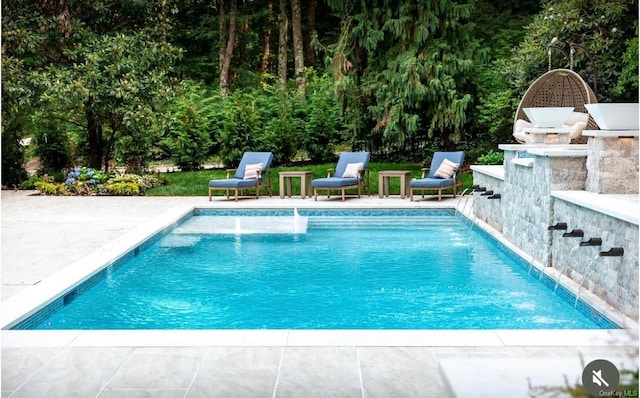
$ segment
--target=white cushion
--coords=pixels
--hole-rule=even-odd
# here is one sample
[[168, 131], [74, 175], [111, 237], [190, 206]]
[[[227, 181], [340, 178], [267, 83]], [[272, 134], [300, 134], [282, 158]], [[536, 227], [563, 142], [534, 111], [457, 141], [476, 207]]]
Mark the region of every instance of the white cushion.
[[434, 176], [441, 178], [450, 178], [453, 176], [459, 165], [445, 158], [434, 174]]
[[572, 126], [580, 122], [587, 123], [589, 119], [589, 115], [588, 113], [576, 112], [572, 112], [568, 119], [564, 122], [564, 125]]
[[583, 131], [586, 127], [587, 126], [587, 122], [577, 122], [572, 125], [564, 125], [562, 126], [570, 129], [570, 138], [573, 139], [580, 137]]
[[519, 143], [525, 143], [526, 139], [526, 135], [522, 130], [526, 129], [524, 128], [529, 128], [534, 127], [533, 123], [531, 123], [525, 120], [521, 119], [517, 119], [517, 120], [514, 125], [514, 128], [513, 135]]
[[244, 174], [243, 179], [257, 179], [258, 177], [258, 172], [262, 170], [263, 166], [263, 163], [260, 163], [256, 164], [248, 164], [245, 166], [245, 170]]
[[342, 178], [355, 178], [359, 176], [359, 172], [362, 168], [364, 163], [360, 162], [358, 163], [351, 163], [347, 164], [347, 165], [344, 172], [342, 176]]

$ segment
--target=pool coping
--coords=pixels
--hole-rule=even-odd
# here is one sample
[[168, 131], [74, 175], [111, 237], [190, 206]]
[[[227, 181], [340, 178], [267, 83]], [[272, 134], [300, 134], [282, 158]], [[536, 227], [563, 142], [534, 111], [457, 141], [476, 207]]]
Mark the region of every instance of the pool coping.
[[[80, 283], [142, 244], [155, 234], [169, 227], [198, 209], [213, 209], [228, 210], [216, 205], [200, 205], [187, 204], [174, 207], [141, 226], [79, 260], [29, 289], [5, 300], [1, 304], [0, 324], [3, 346], [136, 346], [182, 346], [186, 345], [225, 346], [368, 346], [525, 346], [608, 345], [637, 343], [638, 324], [620, 314], [592, 294], [582, 294], [581, 299], [623, 328], [620, 329], [568, 330], [340, 330], [100, 330], [96, 331], [78, 330], [35, 331], [31, 330], [7, 330], [35, 313], [71, 290]], [[487, 225], [478, 220], [473, 220], [479, 227], [520, 256], [526, 258], [520, 250]], [[358, 206], [353, 209], [379, 208]], [[292, 206], [278, 207], [273, 209], [291, 208]], [[339, 208], [345, 210], [352, 208], [348, 206]], [[556, 270], [546, 269], [547, 274]], [[452, 205], [440, 208], [452, 209]], [[568, 286], [573, 293], [577, 290]], [[235, 210], [245, 210], [234, 206]], [[540, 269], [540, 264], [532, 264]]]

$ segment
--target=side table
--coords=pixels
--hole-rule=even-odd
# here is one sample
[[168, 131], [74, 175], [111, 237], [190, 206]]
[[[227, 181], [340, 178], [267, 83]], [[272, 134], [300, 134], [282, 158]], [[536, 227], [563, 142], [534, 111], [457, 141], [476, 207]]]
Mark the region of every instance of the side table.
[[397, 170], [385, 170], [378, 173], [378, 187], [379, 197], [381, 198], [384, 196], [389, 196], [389, 179], [392, 177], [400, 177], [400, 194], [402, 199], [411, 194], [409, 192], [411, 176], [411, 171]]
[[313, 178], [313, 172], [309, 171], [284, 171], [279, 173], [279, 191], [281, 199], [285, 197], [285, 190], [287, 196], [290, 197], [292, 196], [292, 178], [300, 178], [301, 182], [301, 198], [304, 199], [308, 196], [312, 196], [312, 191], [311, 182]]

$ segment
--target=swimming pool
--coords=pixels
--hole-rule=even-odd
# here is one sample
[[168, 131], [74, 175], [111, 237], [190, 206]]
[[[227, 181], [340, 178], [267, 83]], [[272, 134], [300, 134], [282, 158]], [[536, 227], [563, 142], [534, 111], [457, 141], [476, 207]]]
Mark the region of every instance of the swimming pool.
[[617, 328], [614, 324], [581, 303], [574, 309], [572, 295], [561, 287], [553, 293], [555, 281], [542, 277], [523, 260], [452, 211], [438, 210], [301, 210], [299, 218], [291, 217], [292, 211], [237, 211], [197, 210], [181, 223], [155, 237], [18, 325], [15, 329], [576, 329]]

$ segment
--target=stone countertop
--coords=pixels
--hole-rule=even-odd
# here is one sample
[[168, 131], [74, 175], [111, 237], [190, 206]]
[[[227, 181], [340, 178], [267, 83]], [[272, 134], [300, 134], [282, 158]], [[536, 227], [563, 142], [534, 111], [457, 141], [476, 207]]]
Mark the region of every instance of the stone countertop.
[[470, 165], [472, 171], [484, 174], [497, 179], [504, 180], [504, 165]]
[[552, 191], [550, 196], [587, 208], [639, 226], [640, 204], [638, 194], [599, 194], [586, 191], [576, 190], [574, 191]]
[[582, 135], [590, 137], [604, 138], [609, 137], [615, 138], [622, 137], [639, 137], [640, 131], [638, 130], [584, 130]]

